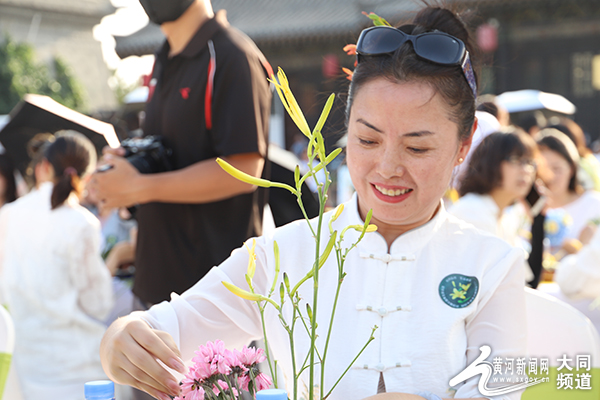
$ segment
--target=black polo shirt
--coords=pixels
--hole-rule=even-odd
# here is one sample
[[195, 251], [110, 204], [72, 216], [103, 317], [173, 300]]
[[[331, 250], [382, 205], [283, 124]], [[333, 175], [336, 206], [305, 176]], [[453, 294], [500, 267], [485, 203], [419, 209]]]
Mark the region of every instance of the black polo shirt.
[[[150, 98], [146, 108], [144, 135], [163, 135], [167, 146], [173, 150], [173, 163], [177, 170], [209, 158], [245, 153], [259, 153], [266, 157], [271, 94], [263, 61], [264, 57], [250, 39], [227, 23], [225, 12], [223, 11], [202, 25], [185, 49], [170, 59], [168, 42], [157, 52]], [[258, 191], [211, 203], [189, 204], [148, 203], [141, 206], [137, 213], [139, 229], [136, 253], [136, 272], [133, 291], [142, 301], [153, 303], [168, 300], [171, 292], [181, 293], [193, 285], [213, 267], [227, 258], [233, 249], [240, 247], [247, 238], [260, 234], [264, 202]], [[205, 101], [210, 61], [209, 40], [213, 42], [216, 63], [211, 107], [212, 127], [208, 130], [205, 118]]]

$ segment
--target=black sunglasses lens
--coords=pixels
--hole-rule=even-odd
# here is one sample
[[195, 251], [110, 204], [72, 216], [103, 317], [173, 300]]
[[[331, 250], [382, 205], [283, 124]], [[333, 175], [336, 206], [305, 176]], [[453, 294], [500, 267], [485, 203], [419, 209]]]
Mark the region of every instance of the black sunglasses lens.
[[415, 52], [421, 57], [436, 63], [445, 64], [455, 64], [461, 61], [464, 51], [464, 47], [461, 42], [449, 36], [432, 33], [419, 36], [415, 41]]
[[357, 49], [359, 53], [367, 55], [374, 54], [380, 54], [391, 53], [398, 49], [406, 39], [406, 35], [402, 32], [393, 28], [385, 29], [380, 28], [378, 29], [372, 29], [367, 31], [363, 31]]

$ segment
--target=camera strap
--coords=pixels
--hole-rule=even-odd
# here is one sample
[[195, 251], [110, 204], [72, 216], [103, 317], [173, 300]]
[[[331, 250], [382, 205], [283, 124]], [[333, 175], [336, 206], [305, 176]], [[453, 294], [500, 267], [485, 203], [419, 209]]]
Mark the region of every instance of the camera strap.
[[206, 89], [205, 94], [205, 122], [207, 130], [212, 130], [212, 102], [214, 86], [214, 80], [216, 68], [216, 54], [212, 40], [208, 40], [208, 45], [210, 56]]
[[[207, 75], [207, 83], [205, 91], [205, 102], [204, 107], [206, 130], [212, 130], [212, 102], [214, 90], [214, 81], [216, 69], [216, 53], [213, 41], [208, 39], [208, 45], [210, 57]], [[261, 52], [259, 52], [260, 61], [266, 73], [268, 78], [271, 78], [274, 74], [272, 67]]]

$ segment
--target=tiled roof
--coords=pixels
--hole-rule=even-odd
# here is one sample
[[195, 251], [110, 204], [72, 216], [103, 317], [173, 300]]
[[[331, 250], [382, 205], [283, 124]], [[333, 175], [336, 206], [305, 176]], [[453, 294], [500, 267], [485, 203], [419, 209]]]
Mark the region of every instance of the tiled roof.
[[110, 0], [0, 0], [0, 5], [6, 5], [43, 11], [52, 11], [64, 13], [88, 16], [97, 17], [102, 17], [112, 13], [116, 10], [111, 4]]
[[[357, 32], [362, 28], [371, 24], [361, 11], [374, 12], [392, 21], [396, 21], [404, 15], [420, 6], [417, 1], [405, 0], [401, 1], [379, 0], [256, 0], [249, 1], [235, 0], [213, 0], [214, 10], [225, 9], [230, 23], [247, 34], [257, 43], [296, 40], [304, 40], [331, 36], [346, 35], [351, 32]], [[115, 37], [117, 54], [122, 58], [132, 55], [151, 54], [165, 38], [157, 25], [150, 24], [128, 37]]]

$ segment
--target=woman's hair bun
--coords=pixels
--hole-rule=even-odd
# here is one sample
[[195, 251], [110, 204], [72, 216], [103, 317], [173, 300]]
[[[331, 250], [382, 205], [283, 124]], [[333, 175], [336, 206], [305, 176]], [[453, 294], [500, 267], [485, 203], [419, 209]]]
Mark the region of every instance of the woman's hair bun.
[[436, 6], [427, 6], [420, 11], [414, 18], [412, 23], [420, 27], [419, 32], [415, 31], [413, 34], [419, 33], [422, 28], [424, 32], [428, 32], [437, 30], [451, 35], [463, 41], [472, 54], [474, 48], [471, 36], [467, 26], [458, 12], [451, 8], [440, 7]]

